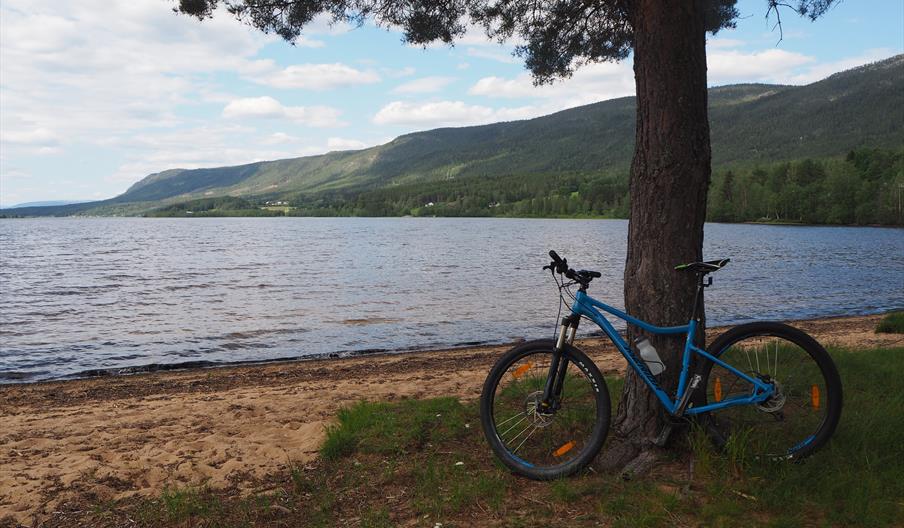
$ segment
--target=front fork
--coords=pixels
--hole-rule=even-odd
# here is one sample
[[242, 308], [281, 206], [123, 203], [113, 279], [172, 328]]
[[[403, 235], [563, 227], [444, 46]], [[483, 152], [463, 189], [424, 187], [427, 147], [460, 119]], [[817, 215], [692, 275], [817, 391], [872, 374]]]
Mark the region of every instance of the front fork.
[[580, 316], [573, 314], [567, 317], [563, 318], [555, 348], [553, 354], [539, 410], [545, 413], [553, 413], [559, 408], [561, 395], [568, 366], [568, 359], [563, 352], [565, 345], [573, 344], [578, 328], [580, 320]]

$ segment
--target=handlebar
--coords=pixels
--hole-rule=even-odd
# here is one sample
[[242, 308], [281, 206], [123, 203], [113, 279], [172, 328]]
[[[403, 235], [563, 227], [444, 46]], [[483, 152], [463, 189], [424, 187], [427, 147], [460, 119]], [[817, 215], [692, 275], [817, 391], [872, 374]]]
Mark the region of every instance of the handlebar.
[[601, 273], [595, 271], [585, 270], [574, 270], [569, 267], [566, 259], [561, 258], [554, 250], [550, 250], [549, 255], [552, 260], [549, 265], [543, 267], [544, 270], [548, 269], [555, 273], [563, 274], [566, 277], [579, 283], [585, 288], [589, 285], [593, 278], [597, 278], [601, 277]]
[[554, 250], [549, 250], [549, 256], [553, 259], [549, 266], [543, 268], [553, 270], [558, 273], [563, 274], [567, 273], [569, 270], [566, 259], [562, 259]]

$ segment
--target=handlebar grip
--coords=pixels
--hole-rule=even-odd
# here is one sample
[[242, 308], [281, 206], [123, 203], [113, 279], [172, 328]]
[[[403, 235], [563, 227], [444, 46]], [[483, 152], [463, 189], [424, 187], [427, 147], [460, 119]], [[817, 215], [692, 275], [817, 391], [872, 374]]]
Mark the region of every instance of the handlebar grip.
[[550, 250], [549, 252], [549, 256], [553, 259], [554, 262], [559, 263], [563, 260], [559, 257], [559, 256], [554, 250]]

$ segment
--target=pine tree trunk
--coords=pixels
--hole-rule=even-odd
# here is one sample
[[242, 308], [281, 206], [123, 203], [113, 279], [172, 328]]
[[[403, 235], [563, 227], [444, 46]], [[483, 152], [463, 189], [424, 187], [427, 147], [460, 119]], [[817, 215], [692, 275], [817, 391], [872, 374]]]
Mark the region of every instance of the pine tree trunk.
[[[674, 271], [676, 265], [701, 259], [707, 193], [711, 168], [710, 139], [707, 106], [705, 31], [702, 4], [699, 0], [668, 2], [664, 0], [639, 0], [634, 7], [634, 64], [637, 98], [636, 141], [630, 180], [630, 217], [625, 274], [625, 306], [629, 313], [658, 326], [685, 325], [691, 314], [696, 285], [692, 273]], [[620, 461], [602, 462], [609, 467], [621, 466], [648, 449], [664, 425], [665, 415], [658, 400], [639, 377], [629, 368], [622, 397], [613, 424], [613, 432], [630, 448], [621, 447]], [[677, 385], [683, 342], [681, 338], [648, 336], [668, 367], [660, 378], [664, 389], [671, 393]], [[640, 334], [640, 329], [629, 326], [629, 343]]]

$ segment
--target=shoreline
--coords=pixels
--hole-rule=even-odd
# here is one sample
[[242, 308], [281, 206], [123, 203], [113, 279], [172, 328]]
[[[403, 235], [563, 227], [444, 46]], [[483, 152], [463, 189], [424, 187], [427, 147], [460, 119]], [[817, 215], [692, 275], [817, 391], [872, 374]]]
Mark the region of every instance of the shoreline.
[[[449, 219], [498, 219], [521, 220], [605, 220], [628, 221], [628, 218], [590, 215], [564, 216], [506, 216], [502, 215], [474, 216], [417, 216], [407, 215], [385, 216], [316, 216], [294, 215], [197, 215], [159, 216], [142, 214], [136, 215], [78, 215], [56, 216], [51, 215], [19, 216], [8, 215], [0, 208], [0, 220], [65, 219], [110, 219], [114, 218], [171, 219], [240, 218], [244, 219], [253, 218], [302, 218], [317, 219], [358, 218], [365, 219], [402, 218], [409, 219], [413, 218], [434, 219], [438, 218]], [[750, 220], [733, 222], [714, 221], [706, 220], [707, 224], [745, 225], [791, 227], [839, 227], [862, 228], [888, 228], [899, 229], [904, 228], [904, 224], [850, 224], [816, 223]]]
[[[248, 491], [260, 485], [269, 475], [315, 459], [324, 431], [340, 407], [359, 401], [454, 396], [464, 400], [476, 400], [489, 367], [511, 344], [361, 355], [354, 357], [280, 362], [5, 385], [0, 386], [0, 419], [5, 425], [0, 440], [0, 520], [7, 515], [26, 525], [74, 504], [92, 503], [158, 493], [166, 486], [208, 485], [212, 487]], [[881, 314], [817, 319], [790, 322], [815, 336], [822, 344], [847, 347], [902, 346], [902, 335], [873, 333]], [[605, 338], [592, 337], [576, 341], [607, 375], [621, 373], [625, 363]], [[710, 329], [710, 336], [716, 336], [724, 327]]]
[[[48, 378], [31, 380], [27, 379], [25, 374], [6, 372], [0, 374], [0, 390], [8, 386], [29, 385], [97, 379], [107, 379], [125, 376], [132, 376], [227, 368], [260, 367], [278, 364], [319, 361], [333, 361], [345, 359], [391, 356], [419, 353], [440, 353], [464, 349], [511, 347], [521, 342], [464, 341], [457, 343], [426, 347], [417, 345], [394, 349], [376, 349], [342, 350], [305, 356], [293, 356], [254, 360], [219, 361], [195, 360], [176, 363], [151, 363], [131, 366], [90, 369], [71, 374]], [[839, 320], [861, 317], [881, 316], [900, 310], [892, 309], [876, 312], [863, 313], [854, 315], [833, 315], [811, 318], [783, 320], [790, 323], [801, 322]], [[743, 320], [709, 328], [708, 333], [710, 337], [730, 327], [752, 321]], [[602, 331], [595, 329], [580, 340], [582, 341], [607, 340]], [[623, 335], [623, 329], [616, 327], [617, 331]]]

